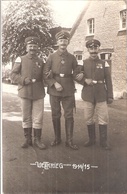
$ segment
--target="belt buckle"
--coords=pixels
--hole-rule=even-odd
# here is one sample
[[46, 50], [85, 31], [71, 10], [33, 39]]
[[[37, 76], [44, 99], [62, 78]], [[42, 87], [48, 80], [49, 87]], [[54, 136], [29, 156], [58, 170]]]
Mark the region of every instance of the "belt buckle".
[[60, 77], [64, 77], [64, 74], [60, 74]]
[[36, 81], [36, 79], [32, 79], [32, 83], [35, 83]]

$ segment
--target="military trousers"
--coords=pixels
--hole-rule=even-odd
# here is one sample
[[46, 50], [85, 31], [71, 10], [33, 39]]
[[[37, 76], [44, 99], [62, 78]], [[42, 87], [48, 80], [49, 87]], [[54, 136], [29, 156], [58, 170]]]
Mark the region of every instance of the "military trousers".
[[30, 128], [32, 127], [36, 129], [41, 129], [42, 127], [43, 121], [44, 105], [44, 99], [40, 99], [34, 100], [29, 99], [21, 98], [21, 102], [22, 116], [22, 127], [25, 128]]
[[96, 117], [98, 121], [99, 126], [100, 125], [107, 125], [109, 120], [108, 112], [108, 108], [107, 103], [106, 101], [102, 102], [99, 102], [95, 104], [90, 102], [84, 101], [84, 114], [86, 122], [87, 125], [91, 125], [91, 124], [95, 123]]
[[74, 96], [75, 95], [71, 96], [62, 97], [60, 96], [54, 96], [50, 95], [50, 101], [52, 113], [52, 117], [53, 121], [55, 119], [57, 119], [61, 117], [61, 104], [62, 106], [64, 111], [64, 115], [65, 119], [69, 118], [73, 118], [73, 111], [75, 103]]

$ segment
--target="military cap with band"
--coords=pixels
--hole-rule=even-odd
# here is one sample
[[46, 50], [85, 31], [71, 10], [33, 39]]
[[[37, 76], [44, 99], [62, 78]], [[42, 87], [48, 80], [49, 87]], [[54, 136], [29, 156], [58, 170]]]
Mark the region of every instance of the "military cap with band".
[[35, 44], [39, 45], [40, 40], [38, 39], [40, 38], [33, 36], [29, 36], [31, 37], [28, 37], [25, 39], [25, 43], [28, 44]]
[[90, 40], [86, 42], [86, 46], [87, 48], [92, 47], [100, 47], [101, 44], [99, 40], [93, 39]]
[[55, 37], [57, 41], [58, 40], [61, 39], [65, 39], [69, 40], [70, 36], [70, 33], [66, 31], [62, 30], [63, 31], [58, 32]]

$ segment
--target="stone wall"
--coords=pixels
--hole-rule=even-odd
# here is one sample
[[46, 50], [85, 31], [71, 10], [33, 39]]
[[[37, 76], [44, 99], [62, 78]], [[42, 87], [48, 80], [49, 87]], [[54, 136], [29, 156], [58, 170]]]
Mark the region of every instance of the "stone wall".
[[[114, 96], [117, 97], [121, 97], [127, 90], [127, 68], [126, 64], [127, 58], [126, 60], [127, 53], [126, 55], [127, 47], [126, 34], [126, 30], [122, 31], [120, 31], [120, 11], [126, 8], [126, 5], [124, 0], [120, 0], [106, 1], [99, 0], [97, 1], [91, 1], [91, 3], [85, 13], [82, 19], [79, 24], [79, 25], [71, 39], [68, 49], [69, 52], [73, 53], [78, 50], [83, 52], [83, 57], [84, 59], [88, 57], [89, 55], [86, 48], [85, 47], [85, 43], [88, 39], [93, 38], [100, 40], [101, 43], [100, 52], [106, 50], [110, 50], [112, 54], [111, 63], [111, 69], [113, 85]], [[91, 18], [95, 18], [95, 31], [94, 36], [90, 37], [87, 32], [87, 20]]]

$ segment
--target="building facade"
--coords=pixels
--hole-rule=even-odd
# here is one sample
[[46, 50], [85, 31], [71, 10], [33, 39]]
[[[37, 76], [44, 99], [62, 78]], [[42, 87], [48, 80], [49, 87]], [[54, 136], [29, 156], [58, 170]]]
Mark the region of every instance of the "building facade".
[[78, 61], [80, 65], [84, 59], [88, 57], [88, 52], [85, 46], [86, 41], [92, 38], [98, 39], [101, 43], [100, 52], [99, 54], [101, 59], [106, 61], [110, 64], [113, 84], [113, 89], [115, 98], [119, 97], [123, 97], [123, 95], [126, 95], [127, 89], [127, 25], [126, 12], [127, 14], [126, 4], [125, 0], [117, 0], [109, 1], [100, 0], [96, 1], [89, 1], [85, 8], [73, 26], [71, 32], [71, 38], [70, 43], [68, 47], [68, 51], [74, 54]]

